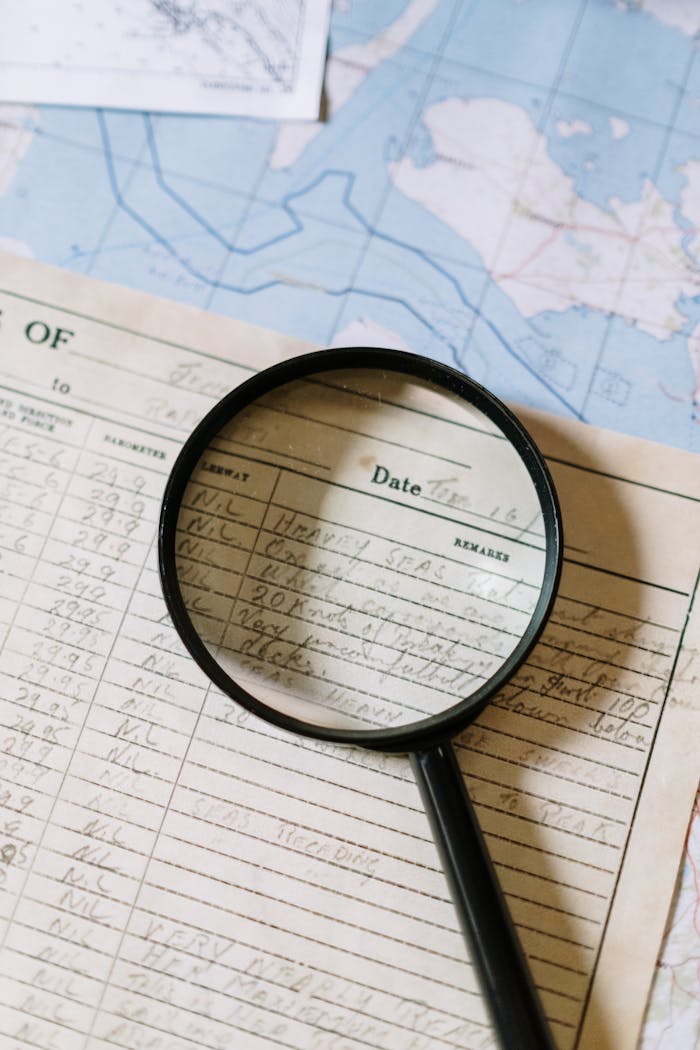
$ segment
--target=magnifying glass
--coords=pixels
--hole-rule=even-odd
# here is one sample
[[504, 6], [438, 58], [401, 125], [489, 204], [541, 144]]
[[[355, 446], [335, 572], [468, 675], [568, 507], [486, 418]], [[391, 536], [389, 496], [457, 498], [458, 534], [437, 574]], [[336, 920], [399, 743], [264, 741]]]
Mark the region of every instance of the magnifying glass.
[[167, 483], [160, 520], [159, 565], [166, 605], [183, 643], [211, 681], [241, 705], [282, 729], [338, 743], [409, 754], [467, 944], [503, 1050], [547, 1050], [554, 1045], [449, 740], [470, 723], [524, 660], [539, 637], [554, 599], [561, 567], [562, 527], [556, 495], [545, 462], [524, 427], [500, 401], [457, 371], [420, 356], [382, 349], [350, 348], [302, 355], [260, 372], [218, 402], [186, 441]]

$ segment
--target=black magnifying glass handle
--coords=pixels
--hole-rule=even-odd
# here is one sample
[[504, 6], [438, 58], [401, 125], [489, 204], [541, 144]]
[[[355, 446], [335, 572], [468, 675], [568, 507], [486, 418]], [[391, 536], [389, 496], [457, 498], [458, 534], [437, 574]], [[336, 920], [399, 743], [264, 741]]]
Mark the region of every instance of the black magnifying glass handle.
[[476, 968], [502, 1050], [555, 1050], [555, 1046], [521, 947], [489, 856], [451, 744], [445, 743], [411, 754], [412, 764], [473, 964]]

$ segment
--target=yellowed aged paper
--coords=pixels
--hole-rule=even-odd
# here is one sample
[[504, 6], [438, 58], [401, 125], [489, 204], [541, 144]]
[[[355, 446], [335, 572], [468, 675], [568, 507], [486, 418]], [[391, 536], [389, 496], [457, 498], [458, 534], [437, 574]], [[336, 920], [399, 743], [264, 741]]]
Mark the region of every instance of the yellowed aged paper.
[[[302, 344], [261, 330], [7, 257], [0, 275], [0, 567], [2, 571], [0, 681], [0, 944], [0, 1035], [8, 1047], [247, 1050], [279, 1046], [302, 1050], [486, 1048], [494, 1043], [406, 760], [297, 739], [244, 713], [206, 682], [171, 630], [160, 593], [153, 541], [164, 483], [183, 440], [212, 403], [256, 369], [306, 348]], [[559, 597], [546, 632], [527, 663], [457, 743], [458, 755], [560, 1048], [633, 1049], [674, 883], [697, 776], [697, 589], [700, 482], [695, 457], [524, 411], [522, 417], [547, 456], [562, 501], [567, 545]], [[414, 558], [408, 580], [434, 612], [453, 592], [448, 552], [427, 564]], [[362, 552], [387, 574], [395, 567], [378, 520]], [[450, 473], [421, 479], [436, 500], [450, 503]], [[351, 543], [356, 522], [332, 556]], [[332, 599], [316, 595], [319, 616]]]
[[[679, 857], [700, 772], [700, 608], [697, 595], [700, 552], [697, 539], [700, 522], [700, 472], [697, 456], [591, 428], [569, 427], [559, 423], [556, 436], [540, 434], [564, 505], [578, 506], [579, 512], [566, 518], [570, 556], [597, 565], [598, 602], [633, 611], [637, 626], [618, 636], [639, 646], [623, 645], [617, 652], [634, 657], [642, 675], [634, 692], [660, 713], [648, 722], [654, 749], [645, 755], [634, 800], [634, 823], [625, 843], [622, 867], [618, 875], [578, 1047], [635, 1047], [643, 1016], [644, 988], [648, 988], [676, 878], [675, 861]], [[625, 686], [628, 675], [618, 667], [612, 681], [608, 670], [606, 688], [633, 712]], [[586, 505], [580, 502], [573, 489], [582, 466], [591, 472]], [[631, 716], [621, 731], [613, 718], [609, 726], [614, 735], [647, 738]], [[573, 467], [572, 449], [579, 465]]]

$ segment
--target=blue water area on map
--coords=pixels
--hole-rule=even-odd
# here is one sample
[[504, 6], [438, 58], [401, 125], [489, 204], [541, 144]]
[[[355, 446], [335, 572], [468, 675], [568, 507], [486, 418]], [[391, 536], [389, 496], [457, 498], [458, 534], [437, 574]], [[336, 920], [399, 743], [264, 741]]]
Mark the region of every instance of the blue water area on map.
[[[323, 128], [290, 169], [272, 170], [265, 174], [260, 184], [259, 195], [268, 200], [281, 200], [307, 186], [328, 170], [354, 172], [353, 203], [370, 223], [374, 220], [386, 193], [388, 182], [387, 157], [407, 142], [420, 109], [421, 89], [426, 76], [429, 60], [421, 55], [414, 55], [410, 65], [393, 61], [384, 62], [367, 76], [354, 95], [350, 103], [341, 109], [331, 124]], [[346, 221], [345, 208], [328, 217], [330, 222]]]
[[[572, 181], [577, 194], [604, 209], [608, 209], [610, 198], [628, 201], [640, 200], [645, 181], [654, 179], [666, 139], [666, 131], [658, 125], [635, 118], [626, 118], [630, 131], [622, 138], [614, 139], [610, 117], [615, 115], [610, 109], [559, 94], [554, 102], [544, 131], [547, 139], [549, 155]], [[588, 124], [592, 129], [590, 134], [574, 134], [567, 138], [556, 128], [560, 121], [567, 123], [582, 121]]]
[[[4, 235], [14, 237], [28, 245], [40, 258], [63, 265], [71, 265], [76, 256], [81, 269], [90, 254], [98, 249], [104, 228], [115, 209], [114, 196], [105, 177], [105, 164], [94, 113], [79, 113], [78, 125], [81, 136], [77, 141], [64, 143], [64, 110], [44, 110], [42, 114], [42, 128], [34, 136], [26, 156], [13, 181], [10, 193], [0, 196], [0, 225]], [[87, 138], [92, 124], [92, 142]]]
[[363, 291], [346, 304], [343, 324], [352, 320], [351, 303], [357, 300], [359, 315], [373, 317], [402, 336], [409, 346], [437, 357], [454, 365], [459, 363], [476, 315], [473, 304], [477, 303], [484, 288], [485, 276], [481, 268], [452, 261], [447, 267], [391, 239], [385, 240], [374, 238], [368, 247], [355, 283], [356, 288]]
[[[526, 375], [537, 376], [545, 388], [548, 408], [566, 415], [583, 418], [586, 398], [607, 326], [607, 320], [601, 313], [584, 307], [574, 307], [562, 312], [547, 311], [528, 319], [523, 318], [504, 294], [493, 284], [484, 305], [486, 317], [502, 317], [501, 324], [509, 345], [511, 361], [503, 360], [508, 384], [517, 383], [519, 389], [510, 395], [533, 405], [542, 404], [540, 390], [533, 400], [533, 382]], [[493, 379], [489, 373], [488, 381], [498, 381], [506, 396], [506, 382], [496, 374]], [[521, 361], [521, 369], [515, 367], [516, 361]]]
[[[675, 29], [665, 26], [657, 19], [640, 11], [597, 0], [587, 4], [573, 42], [560, 87], [561, 91], [598, 103], [623, 116], [630, 114], [665, 125], [670, 121], [678, 98], [677, 82], [684, 74], [694, 49], [691, 40]], [[669, 77], [668, 70], [674, 70], [675, 77]]]
[[687, 333], [700, 324], [700, 293], [696, 296], [681, 296], [678, 301], [677, 306], [679, 310], [687, 320], [687, 324], [684, 330]]
[[[306, 201], [306, 216], [301, 211], [305, 202], [303, 198], [292, 200], [285, 209], [276, 202], [271, 204], [254, 202], [250, 205], [245, 222], [237, 237], [235, 253], [246, 256], [258, 256], [265, 248], [277, 246], [278, 251], [285, 251], [291, 241], [295, 241], [298, 247], [299, 235], [304, 232], [305, 218], [319, 218], [323, 221], [323, 215], [314, 216], [312, 202]], [[340, 228], [353, 228], [349, 221], [335, 223]], [[325, 188], [325, 182], [317, 189]], [[319, 211], [323, 212], [323, 208], [319, 206]]]
[[[80, 166], [83, 156], [89, 152], [102, 152], [103, 147], [97, 110], [91, 108], [47, 106], [41, 108], [39, 136], [48, 140], [55, 146], [65, 148], [69, 155], [73, 150], [74, 178], [80, 178]], [[108, 110], [111, 149], [116, 159], [138, 162], [143, 156], [146, 136], [146, 128], [143, 115], [139, 113]], [[60, 149], [55, 152], [60, 156]]]
[[399, 17], [405, 8], [405, 0], [384, 0], [380, 6], [375, 0], [354, 0], [348, 4], [341, 4], [334, 10], [331, 25], [331, 38], [333, 39], [338, 33], [349, 29], [361, 39], [370, 39], [374, 37], [389, 24]]
[[675, 127], [679, 130], [696, 136], [700, 135], [700, 63], [696, 60], [692, 65], [684, 87], [675, 121]]
[[[695, 420], [692, 397], [695, 381], [688, 353], [687, 340], [681, 335], [662, 341], [617, 318], [611, 322], [609, 335], [586, 408], [586, 419], [597, 424], [700, 451], [700, 427]], [[634, 360], [634, 370], [630, 369], [630, 360]]]
[[[335, 52], [344, 46], [363, 42], [376, 37], [398, 20], [407, 7], [406, 0], [382, 0], [381, 4], [373, 0], [353, 0], [344, 7], [340, 5], [334, 10], [331, 25], [331, 50]], [[420, 51], [432, 56], [439, 51], [447, 34], [451, 31], [455, 18], [455, 12], [461, 8], [473, 6], [473, 0], [466, 3], [462, 0], [443, 0], [435, 4], [434, 8], [423, 20], [408, 42], [405, 51]], [[426, 1], [424, 8], [429, 7]]]
[[[307, 218], [319, 220], [333, 227], [358, 233], [369, 229], [371, 223], [365, 218], [366, 210], [358, 208], [357, 203], [362, 195], [362, 188], [355, 173], [348, 166], [321, 170], [310, 175], [306, 182], [299, 182], [298, 188], [288, 191], [284, 190], [271, 198], [274, 203], [265, 206], [269, 211], [277, 213], [280, 232], [284, 229], [302, 231]], [[246, 230], [241, 243], [252, 244], [261, 236], [257, 233], [253, 236]]]
[[[436, 102], [449, 98], [459, 98], [469, 101], [473, 99], [500, 99], [522, 108], [529, 116], [536, 128], [546, 116], [548, 92], [545, 88], [495, 73], [465, 67], [454, 61], [442, 60], [430, 79], [422, 108], [423, 112]], [[460, 127], [454, 128], [456, 141], [461, 141]]]
[[[274, 137], [274, 124], [243, 118], [198, 118], [164, 115], [143, 118], [149, 132], [149, 153], [146, 162], [165, 171], [188, 175], [204, 184], [239, 193], [247, 197], [256, 191], [260, 179], [265, 168]], [[112, 139], [112, 116], [108, 115], [109, 132]]]
[[[364, 235], [345, 230], [329, 228], [327, 224], [308, 218], [304, 224], [303, 232], [281, 243], [274, 243], [251, 256], [229, 255], [210, 304], [213, 310], [303, 337], [322, 344], [327, 342], [342, 304], [342, 297], [351, 286], [364, 244]], [[248, 223], [254, 225], [258, 216], [257, 208]]]
[[490, 0], [486, 3], [464, 5], [444, 49], [445, 58], [459, 64], [494, 73], [526, 83], [549, 87], [554, 80], [561, 63], [561, 57], [575, 25], [580, 4], [574, 0], [549, 0], [545, 5], [546, 31], [536, 35], [532, 33], [532, 13], [528, 4], [514, 4], [506, 0]]
[[[125, 202], [106, 228], [97, 258], [91, 261], [91, 275], [109, 280], [122, 280], [125, 268], [124, 257], [128, 252], [130, 281], [144, 290], [161, 295], [173, 295], [169, 288], [174, 285], [178, 299], [196, 305], [206, 305], [211, 282], [215, 281], [227, 254], [225, 243], [228, 223], [235, 223], [231, 196], [207, 189], [197, 182], [181, 186], [191, 209], [199, 209], [203, 216], [211, 215], [218, 199], [221, 213], [218, 236], [214, 237], [188, 210], [183, 209], [168, 195], [158, 194], [155, 226], [150, 218], [154, 213], [154, 196], [157, 192], [153, 173], [148, 168], [138, 169], [121, 178], [118, 164], [114, 176], [119, 190], [124, 194]], [[239, 209], [246, 205], [239, 197], [235, 202]]]
[[[104, 138], [104, 125], [108, 127], [108, 149], [114, 157], [121, 160], [131, 159], [138, 164], [148, 164], [147, 138], [148, 120], [154, 121], [159, 120], [158, 116], [147, 118], [143, 113], [114, 110], [94, 111], [88, 111], [92, 118], [92, 123], [87, 129], [91, 142], [97, 137], [102, 152], [107, 148]], [[62, 110], [58, 112], [69, 114], [70, 110]]]
[[[668, 136], [667, 145], [664, 158], [655, 181], [660, 193], [665, 199], [675, 202], [680, 206], [682, 193], [687, 188], [687, 174], [685, 169], [689, 162], [695, 161], [696, 165], [700, 162], [700, 138], [682, 132], [674, 131]], [[683, 228], [694, 229], [691, 222], [678, 212], [676, 216], [677, 223]]]

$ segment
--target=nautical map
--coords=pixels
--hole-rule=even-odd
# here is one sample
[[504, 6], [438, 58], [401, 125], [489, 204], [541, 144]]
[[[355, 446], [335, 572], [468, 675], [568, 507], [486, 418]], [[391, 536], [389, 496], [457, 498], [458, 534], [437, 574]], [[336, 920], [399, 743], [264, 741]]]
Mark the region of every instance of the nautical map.
[[220, 61], [220, 76], [225, 77], [230, 74], [231, 64], [243, 71], [246, 79], [264, 84], [270, 89], [278, 85], [284, 91], [292, 87], [297, 70], [298, 56], [295, 45], [303, 24], [304, 6], [285, 2], [235, 4], [231, 5], [199, 0], [185, 4], [172, 0], [149, 0], [145, 12], [145, 24], [140, 25], [138, 17], [144, 15], [142, 4], [132, 4], [135, 29], [131, 29], [131, 36], [157, 39], [162, 56], [171, 55], [184, 39], [195, 49], [205, 48], [216, 53]]
[[8, 16], [0, 45], [0, 96], [6, 100], [63, 103], [202, 113], [217, 113], [282, 118], [317, 118], [327, 35], [328, 0], [246, 0], [123, 0], [119, 2], [70, 0], [59, 5], [47, 5], [41, 0], [28, 0]]
[[[4, 106], [0, 113], [0, 246], [55, 264], [287, 332], [320, 345], [378, 344], [406, 348], [455, 364], [504, 398], [697, 451], [700, 447], [700, 66], [697, 50], [700, 6], [688, 0], [561, 0], [557, 5], [540, 0], [338, 0], [333, 11], [323, 122], [289, 123], [248, 119], [212, 119], [56, 107]], [[697, 980], [700, 832], [697, 818], [691, 829], [680, 894], [650, 1008], [643, 1050], [686, 1050], [700, 1041], [700, 999]], [[210, 32], [205, 16], [214, 4], [152, 3], [151, 32]]]

